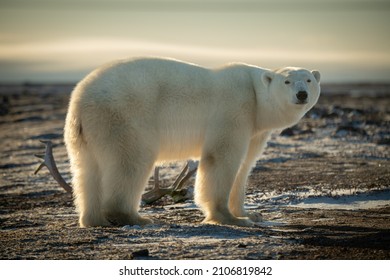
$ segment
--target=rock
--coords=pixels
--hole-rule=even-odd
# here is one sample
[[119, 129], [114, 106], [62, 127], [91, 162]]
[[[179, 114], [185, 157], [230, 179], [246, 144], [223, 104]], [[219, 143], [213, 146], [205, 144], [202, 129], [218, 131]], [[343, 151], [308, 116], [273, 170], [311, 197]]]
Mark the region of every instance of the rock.
[[290, 128], [285, 129], [279, 134], [282, 136], [289, 137], [298, 135], [311, 134], [313, 133], [313, 131], [310, 127], [308, 128], [302, 129], [297, 126], [297, 125]]
[[4, 116], [8, 114], [10, 111], [10, 106], [9, 97], [7, 96], [2, 96], [0, 104], [0, 116]]
[[45, 140], [62, 139], [63, 137], [63, 135], [58, 133], [43, 133], [45, 134], [41, 134], [34, 136], [30, 137], [30, 139], [35, 140]]
[[335, 133], [335, 136], [342, 137], [344, 137], [348, 135], [357, 135], [366, 136], [368, 135], [365, 129], [353, 124], [341, 124], [343, 125], [339, 125]]
[[134, 226], [128, 225], [126, 225], [121, 228], [124, 230], [138, 230], [142, 229], [142, 227], [138, 225], [132, 225]]
[[389, 137], [386, 137], [382, 138], [378, 138], [374, 140], [375, 143], [379, 145], [390, 145], [390, 139]]
[[292, 128], [286, 128], [288, 129], [284, 129], [280, 134], [281, 136], [290, 137], [295, 135], [294, 129]]
[[143, 249], [141, 250], [135, 251], [131, 253], [131, 258], [146, 257], [150, 256], [149, 255], [149, 250], [147, 249]]

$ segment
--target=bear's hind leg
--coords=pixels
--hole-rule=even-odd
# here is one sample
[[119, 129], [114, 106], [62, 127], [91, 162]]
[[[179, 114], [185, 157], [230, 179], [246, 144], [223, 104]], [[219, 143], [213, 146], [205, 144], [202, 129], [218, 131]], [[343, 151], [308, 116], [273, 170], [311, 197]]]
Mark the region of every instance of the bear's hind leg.
[[[125, 158], [118, 156], [112, 164], [107, 165], [107, 170], [104, 171], [103, 183], [104, 193], [103, 191], [104, 211], [105, 215], [110, 222], [116, 225], [144, 225], [152, 223], [154, 222], [150, 219], [141, 217], [138, 212], [143, 191], [147, 183], [154, 164], [154, 160], [145, 158], [144, 155], [140, 161], [141, 156], [138, 153], [137, 157], [131, 157]], [[137, 158], [136, 163], [130, 159], [132, 159]]]
[[77, 161], [77, 166], [72, 165], [74, 175], [73, 182], [73, 191], [76, 208], [79, 213], [79, 219], [80, 227], [106, 226], [111, 225], [103, 215], [101, 201], [101, 175], [96, 160], [86, 151], [83, 154], [79, 153]]

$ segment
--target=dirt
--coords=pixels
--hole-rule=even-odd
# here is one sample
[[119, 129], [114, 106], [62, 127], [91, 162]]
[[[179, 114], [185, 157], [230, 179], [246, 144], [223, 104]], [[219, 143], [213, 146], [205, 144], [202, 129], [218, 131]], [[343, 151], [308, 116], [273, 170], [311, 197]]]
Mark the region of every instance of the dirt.
[[[247, 208], [262, 213], [264, 221], [257, 226], [244, 228], [201, 224], [203, 215], [191, 200], [176, 204], [168, 196], [153, 204], [141, 207], [141, 212], [153, 218], [156, 224], [144, 227], [133, 226], [80, 229], [71, 196], [58, 186], [46, 170], [33, 174], [40, 161], [33, 155], [44, 151], [44, 147], [39, 139], [53, 140], [55, 157], [60, 171], [68, 182], [71, 178], [68, 160], [63, 142], [63, 127], [71, 85], [31, 85], [27, 84], [19, 86], [0, 85], [0, 118], [1, 140], [0, 171], [0, 259], [390, 259], [390, 201], [388, 197], [390, 189], [390, 85], [325, 85], [319, 102], [298, 125], [272, 137], [267, 149], [250, 176], [247, 191]], [[389, 202], [365, 207], [338, 207], [347, 191], [347, 196], [359, 202], [361, 194], [378, 195]], [[299, 207], [299, 203], [305, 202], [305, 197], [334, 199], [335, 204], [322, 207]], [[176, 166], [165, 166], [164, 184], [168, 184], [174, 179], [169, 174], [177, 172]]]

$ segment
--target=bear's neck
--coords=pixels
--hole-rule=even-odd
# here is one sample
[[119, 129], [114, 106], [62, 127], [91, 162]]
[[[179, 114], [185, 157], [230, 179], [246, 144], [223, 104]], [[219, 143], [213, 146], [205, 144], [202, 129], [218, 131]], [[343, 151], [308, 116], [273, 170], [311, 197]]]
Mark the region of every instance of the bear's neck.
[[257, 106], [259, 111], [257, 115], [257, 131], [264, 131], [284, 129], [290, 127], [294, 125], [299, 121], [302, 116], [300, 112], [290, 108], [281, 108], [279, 104], [275, 102], [270, 98], [266, 98], [261, 102], [264, 103]]

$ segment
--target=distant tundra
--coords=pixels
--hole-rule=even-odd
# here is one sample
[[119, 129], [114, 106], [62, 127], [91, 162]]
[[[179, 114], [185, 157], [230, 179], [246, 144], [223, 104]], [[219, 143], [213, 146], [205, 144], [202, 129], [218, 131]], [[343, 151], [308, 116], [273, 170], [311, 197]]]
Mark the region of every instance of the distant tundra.
[[81, 227], [104, 226], [114, 223], [118, 225], [143, 225], [152, 223], [151, 219], [139, 215], [139, 208], [142, 194], [154, 165], [164, 162], [191, 159], [199, 159], [195, 188], [195, 201], [205, 215], [204, 223], [250, 226], [259, 221], [260, 215], [247, 213], [244, 206], [246, 180], [251, 169], [264, 148], [272, 131], [289, 127], [297, 123], [317, 101], [320, 93], [320, 72], [294, 67], [286, 67], [273, 71], [255, 66], [236, 63], [213, 69], [179, 61], [159, 58], [137, 58], [110, 63], [93, 71], [76, 86], [72, 94], [66, 119], [64, 136], [73, 175], [73, 193]]

